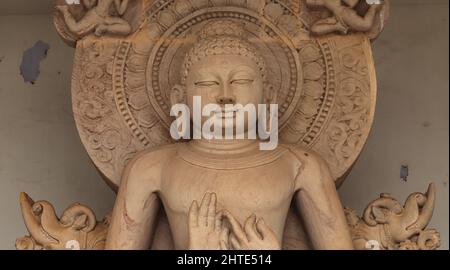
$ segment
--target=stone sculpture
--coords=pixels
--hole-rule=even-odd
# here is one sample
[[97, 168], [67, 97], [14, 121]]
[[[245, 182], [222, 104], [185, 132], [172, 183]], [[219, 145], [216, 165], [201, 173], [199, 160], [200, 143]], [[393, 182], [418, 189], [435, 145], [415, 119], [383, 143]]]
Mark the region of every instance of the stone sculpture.
[[[358, 1], [312, 0], [215, 0], [113, 1], [83, 1], [84, 6], [58, 6], [54, 24], [62, 38], [70, 45], [76, 47], [72, 83], [73, 111], [81, 139], [94, 163], [108, 183], [118, 194], [110, 225], [95, 226], [92, 236], [108, 234], [105, 249], [349, 249], [361, 247], [355, 236], [354, 224], [363, 222], [354, 216], [350, 227], [336, 191], [362, 150], [373, 122], [376, 94], [376, 79], [370, 41], [380, 33], [387, 17], [388, 3], [367, 8]], [[170, 114], [173, 104], [186, 104], [192, 113], [194, 95], [205, 101], [223, 108], [214, 112], [222, 123], [240, 110], [224, 111], [229, 104], [277, 104], [279, 109], [262, 122], [277, 120], [279, 142], [273, 151], [260, 151], [258, 140], [203, 139], [178, 142], [171, 136], [170, 128], [175, 118]], [[46, 231], [41, 215], [24, 207], [23, 212], [31, 237], [22, 240], [20, 246], [50, 246], [33, 231], [41, 227]], [[68, 238], [81, 239], [67, 230], [59, 234], [52, 233], [60, 244], [49, 248], [59, 248]], [[431, 204], [423, 204], [421, 197], [419, 205], [426, 214]], [[394, 228], [399, 221], [386, 222]], [[82, 249], [97, 248], [83, 244]], [[350, 32], [341, 29], [344, 22]], [[417, 235], [406, 235], [405, 241]]]
[[[123, 176], [111, 222], [107, 248], [144, 249], [150, 246], [158, 210], [163, 205], [174, 237], [175, 249], [187, 249], [189, 236], [187, 230], [189, 206], [209, 191], [218, 192], [220, 206], [230, 212], [243, 222], [245, 218], [253, 214], [263, 215], [276, 235], [276, 239], [281, 243], [287, 214], [292, 200], [301, 212], [314, 247], [325, 249], [350, 249], [352, 245], [340, 202], [329, 169], [319, 156], [299, 146], [294, 147], [281, 145], [273, 151], [260, 151], [258, 141], [248, 139], [240, 140], [209, 140], [205, 138], [184, 144], [176, 144], [158, 148], [141, 154], [130, 163]], [[233, 104], [257, 105], [264, 100], [271, 103], [266, 97], [274, 93], [266, 93], [275, 90], [264, 85], [267, 78], [265, 64], [257, 49], [250, 45], [242, 36], [240, 25], [231, 20], [215, 20], [200, 29], [201, 40], [190, 48], [184, 60], [184, 66], [180, 74], [182, 86], [175, 86], [175, 104], [187, 100], [191, 111], [194, 111], [189, 101], [195, 96], [200, 96], [205, 104], [216, 103], [220, 105]], [[179, 196], [179, 187], [190, 186], [183, 197]], [[204, 203], [209, 204], [212, 195], [206, 195], [200, 211], [205, 210]], [[225, 120], [227, 114], [222, 110], [219, 117]], [[216, 207], [212, 207], [212, 215], [216, 216]], [[243, 184], [248, 188], [238, 190]], [[232, 230], [234, 237], [239, 232]]]
[[30, 236], [19, 238], [16, 242], [16, 248], [20, 250], [61, 250], [65, 249], [84, 250], [99, 250], [104, 249], [107, 235], [107, 229], [109, 225], [109, 218], [105, 218], [103, 222], [98, 222], [94, 213], [91, 209], [78, 203], [74, 204], [65, 210], [59, 219], [53, 207], [48, 201], [42, 201], [34, 202], [27, 194], [23, 193], [20, 196], [20, 201], [23, 217]]
[[69, 6], [66, 5], [58, 6], [58, 10], [62, 13], [65, 23], [70, 31], [80, 37], [83, 37], [89, 34], [94, 33], [98, 36], [104, 35], [106, 33], [121, 35], [128, 35], [131, 31], [131, 27], [129, 23], [120, 17], [111, 16], [110, 11], [113, 4], [119, 16], [123, 15], [127, 8], [129, 0], [82, 0], [83, 6], [87, 9], [86, 13], [78, 22], [69, 11]]
[[[431, 183], [426, 194], [414, 193], [410, 195], [403, 206], [388, 194], [383, 194], [367, 206], [362, 217], [357, 216], [354, 210], [346, 207], [345, 212], [352, 237], [355, 249], [360, 250], [433, 250], [440, 247], [440, 235], [435, 229], [427, 228], [433, 213], [435, 198], [435, 186]], [[56, 215], [51, 205], [47, 202], [39, 202], [35, 203], [25, 194], [21, 194], [21, 200], [22, 210], [26, 224], [31, 236], [19, 238], [16, 243], [17, 249], [24, 250], [63, 249], [88, 249], [104, 249], [109, 225], [109, 216], [102, 222], [96, 222], [92, 210], [77, 204], [65, 211], [59, 222], [55, 221]], [[208, 194], [203, 199], [201, 204], [194, 202], [189, 211], [189, 250], [205, 249], [205, 242], [201, 240], [207, 238], [214, 241], [206, 243], [207, 248], [224, 250], [237, 249], [241, 250], [270, 249], [280, 249], [279, 243], [273, 232], [265, 223], [263, 219], [259, 219], [253, 215], [248, 218], [242, 227], [229, 212], [224, 211], [216, 215], [217, 199], [217, 194]], [[222, 225], [220, 217], [224, 217], [237, 235], [230, 237], [226, 226]], [[95, 225], [93, 230], [87, 229], [85, 234], [78, 232], [87, 226], [88, 219]], [[51, 213], [42, 219], [43, 210], [39, 209], [45, 209]], [[49, 221], [53, 221], [53, 229], [50, 230]], [[214, 226], [208, 225], [208, 221], [214, 221]], [[68, 220], [75, 221], [70, 226]], [[67, 229], [61, 230], [64, 225]], [[73, 226], [76, 221], [77, 227]]]
[[354, 240], [354, 244], [357, 249], [383, 249], [394, 250], [398, 249], [415, 250], [431, 250], [440, 247], [440, 237], [438, 232], [434, 229], [428, 229], [426, 228], [432, 217], [435, 203], [435, 186], [431, 183], [426, 194], [420, 193], [414, 193], [410, 195], [403, 206], [395, 199], [388, 194], [382, 194], [380, 198], [370, 203], [367, 207], [362, 218], [358, 217], [352, 209], [346, 209], [347, 216]]
[[370, 30], [373, 26], [378, 12], [383, 6], [381, 2], [373, 4], [368, 10], [366, 14], [361, 17], [354, 8], [361, 0], [306, 0], [307, 4], [311, 6], [325, 7], [333, 14], [332, 16], [315, 22], [311, 29], [314, 34], [321, 35], [337, 32], [345, 34], [350, 30], [365, 32]]

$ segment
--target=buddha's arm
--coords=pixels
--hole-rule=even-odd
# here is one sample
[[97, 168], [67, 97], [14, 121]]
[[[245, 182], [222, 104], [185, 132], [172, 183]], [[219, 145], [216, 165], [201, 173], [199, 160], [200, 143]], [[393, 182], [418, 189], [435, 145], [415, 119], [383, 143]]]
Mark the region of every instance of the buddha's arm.
[[327, 164], [319, 157], [310, 153], [301, 153], [302, 157], [303, 167], [297, 178], [297, 192], [295, 200], [298, 209], [303, 218], [306, 229], [314, 248], [320, 250], [330, 250], [353, 249], [353, 245], [350, 233], [345, 216], [334, 182], [332, 178]]
[[106, 245], [106, 249], [139, 250], [149, 249], [153, 240], [157, 214], [160, 208], [160, 202], [156, 194], [157, 187], [156, 182], [150, 178], [156, 175], [144, 160], [140, 160], [131, 163], [125, 171], [116, 201], [112, 217]]

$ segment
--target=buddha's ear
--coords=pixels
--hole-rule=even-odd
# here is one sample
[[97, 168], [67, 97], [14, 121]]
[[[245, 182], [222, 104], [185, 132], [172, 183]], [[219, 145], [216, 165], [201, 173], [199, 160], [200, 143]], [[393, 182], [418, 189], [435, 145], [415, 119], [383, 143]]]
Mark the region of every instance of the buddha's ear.
[[277, 100], [277, 92], [273, 86], [269, 83], [265, 83], [264, 86], [264, 100], [266, 104], [276, 104]]
[[184, 87], [180, 85], [175, 85], [171, 90], [170, 97], [171, 105], [173, 106], [177, 104], [186, 104], [186, 92]]

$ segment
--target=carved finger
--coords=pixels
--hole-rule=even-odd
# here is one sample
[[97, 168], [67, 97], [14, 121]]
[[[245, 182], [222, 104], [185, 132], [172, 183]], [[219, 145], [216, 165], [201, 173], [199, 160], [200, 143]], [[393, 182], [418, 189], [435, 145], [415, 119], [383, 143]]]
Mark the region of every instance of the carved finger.
[[253, 214], [247, 219], [244, 225], [244, 230], [246, 234], [249, 241], [254, 241], [260, 239], [256, 231], [256, 215]]
[[220, 249], [223, 250], [229, 250], [227, 243], [223, 241], [220, 241]]
[[211, 228], [213, 230], [215, 229], [216, 213], [216, 211], [217, 197], [215, 193], [212, 193], [211, 196], [210, 203], [208, 208], [207, 217], [207, 226]]
[[223, 218], [224, 214], [223, 211], [220, 211], [216, 214], [215, 219], [215, 231], [220, 232], [224, 229], [223, 224]]
[[220, 246], [222, 250], [229, 250], [229, 240], [230, 236], [229, 233], [229, 229], [227, 228], [223, 228], [221, 231], [219, 239], [220, 239]]
[[245, 235], [245, 233], [242, 228], [240, 224], [228, 211], [224, 211], [224, 216], [228, 221], [230, 225], [234, 235], [235, 235], [237, 240], [241, 243], [246, 243], [248, 240]]
[[199, 215], [199, 226], [207, 226], [207, 218], [208, 210], [211, 198], [211, 194], [210, 193], [206, 193], [204, 197], [200, 206]]
[[197, 201], [194, 201], [191, 206], [189, 212], [189, 218], [188, 216], [189, 222], [189, 226], [192, 227], [198, 227], [198, 214], [199, 208], [198, 210], [198, 205]]
[[241, 245], [239, 241], [233, 233], [230, 237], [230, 241], [231, 247], [235, 250], [242, 250]]
[[256, 227], [259, 233], [262, 235], [263, 239], [263, 240], [270, 239], [276, 239], [275, 234], [272, 230], [265, 222], [262, 218], [261, 219], [260, 218], [256, 224]]

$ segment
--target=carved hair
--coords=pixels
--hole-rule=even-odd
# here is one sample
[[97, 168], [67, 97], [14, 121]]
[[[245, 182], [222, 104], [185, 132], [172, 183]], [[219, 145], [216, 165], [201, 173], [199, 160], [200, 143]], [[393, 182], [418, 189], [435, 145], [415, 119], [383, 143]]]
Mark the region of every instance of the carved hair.
[[185, 85], [187, 77], [191, 67], [205, 58], [209, 56], [222, 55], [244, 56], [249, 58], [255, 62], [261, 72], [264, 82], [266, 77], [266, 66], [264, 60], [255, 47], [245, 40], [243, 26], [236, 22], [229, 20], [218, 20], [209, 23], [205, 26], [199, 36], [200, 41], [193, 46], [186, 55], [184, 62], [184, 66], [181, 83]]

